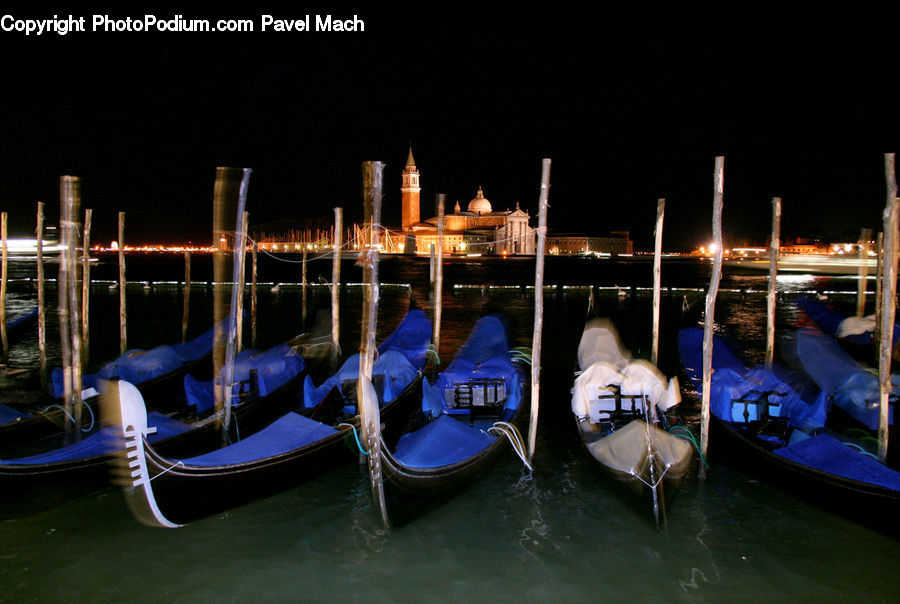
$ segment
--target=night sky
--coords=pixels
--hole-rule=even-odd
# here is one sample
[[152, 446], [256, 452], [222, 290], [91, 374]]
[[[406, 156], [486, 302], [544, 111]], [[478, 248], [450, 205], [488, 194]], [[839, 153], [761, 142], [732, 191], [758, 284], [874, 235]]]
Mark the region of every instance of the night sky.
[[[861, 227], [879, 228], [885, 193], [883, 152], [896, 151], [900, 105], [896, 33], [886, 15], [821, 8], [716, 12], [685, 8], [617, 10], [564, 8], [556, 2], [532, 12], [372, 3], [353, 9], [254, 4], [242, 9], [168, 9], [0, 9], [18, 19], [105, 13], [121, 18], [152, 12], [161, 18], [251, 18], [258, 25], [256, 33], [92, 33], [32, 36], [0, 31], [3, 85], [0, 89], [0, 207], [10, 213], [10, 234], [34, 232], [35, 201], [45, 201], [50, 221], [58, 215], [58, 176], [69, 173], [83, 178], [83, 207], [93, 208], [95, 242], [114, 239], [117, 210], [127, 211], [127, 241], [209, 242], [214, 168], [223, 165], [254, 168], [247, 204], [253, 228], [282, 220], [331, 219], [333, 206], [345, 207], [345, 223], [361, 217], [361, 161], [386, 161], [384, 224], [399, 227], [400, 174], [410, 141], [421, 173], [423, 218], [431, 216], [435, 193], [466, 205], [480, 185], [497, 210], [520, 206], [536, 214], [542, 157], [553, 158], [548, 224], [556, 232], [630, 230], [638, 248], [650, 247], [657, 197], [667, 197], [665, 248], [693, 248], [709, 238], [714, 156], [726, 155], [725, 234], [732, 245], [763, 243], [770, 227], [771, 196], [784, 197], [783, 235], [856, 239]], [[258, 32], [261, 13], [286, 18], [329, 13], [345, 18], [358, 14], [365, 22], [365, 33]]]

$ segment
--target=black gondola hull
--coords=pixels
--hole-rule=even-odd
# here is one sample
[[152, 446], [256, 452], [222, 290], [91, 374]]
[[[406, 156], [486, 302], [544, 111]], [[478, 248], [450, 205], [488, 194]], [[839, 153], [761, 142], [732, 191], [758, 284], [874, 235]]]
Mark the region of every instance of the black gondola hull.
[[[352, 430], [344, 427], [333, 435], [303, 447], [261, 460], [239, 464], [204, 467], [178, 465], [175, 460], [161, 454], [157, 447], [145, 447], [148, 471], [152, 480], [154, 501], [162, 515], [172, 523], [183, 524], [280, 492], [317, 476], [330, 467], [360, 458]], [[381, 409], [382, 417], [386, 422], [398, 422], [404, 425], [418, 402], [417, 394], [421, 387], [421, 373], [399, 396]], [[141, 513], [135, 509], [136, 515], [141, 519]]]
[[[109, 464], [117, 458], [115, 453], [55, 463], [18, 465], [0, 463], [0, 486], [5, 494], [0, 500], [0, 518], [17, 517], [39, 512], [106, 488], [109, 484]], [[231, 435], [235, 435], [235, 426], [247, 433], [251, 433], [266, 425], [295, 405], [306, 374], [305, 370], [269, 395], [249, 400], [234, 408]], [[222, 434], [217, 422], [212, 421], [154, 443], [154, 449], [162, 455], [177, 457], [189, 457], [217, 448], [222, 443]]]
[[161, 511], [172, 523], [183, 524], [277, 493], [317, 476], [326, 469], [340, 462], [355, 459], [358, 455], [351, 447], [353, 437], [351, 431], [345, 430], [325, 440], [281, 456], [273, 458], [261, 463], [227, 467], [193, 468], [183, 469], [166, 464], [168, 459], [148, 454], [148, 462], [153, 480], [154, 496]]
[[[65, 436], [64, 432], [65, 418], [62, 399], [49, 398], [35, 407], [40, 408], [50, 405], [58, 405], [43, 412], [35, 412], [30, 416], [0, 426], [0, 459], [29, 456], [64, 446]], [[178, 401], [184, 407], [184, 377], [188, 374], [198, 377], [208, 378], [212, 373], [211, 354], [185, 365], [173, 371], [136, 385], [144, 397], [150, 409], [172, 409], [177, 406], [173, 402]], [[84, 404], [90, 408], [82, 411], [83, 424], [88, 425], [91, 415], [98, 420], [94, 423], [99, 427], [100, 395], [85, 399]]]
[[[611, 480], [616, 483], [623, 495], [630, 499], [646, 510], [652, 510], [653, 494], [650, 485], [651, 479], [648, 467], [644, 467], [642, 472], [637, 475], [615, 469], [597, 459], [591, 452], [585, 439], [577, 418], [575, 418], [575, 427], [582, 445], [581, 449], [588, 458], [598, 475], [607, 480]], [[694, 466], [694, 456], [690, 455], [686, 462], [670, 467], [661, 480], [663, 499], [666, 506], [673, 500], [676, 492], [686, 477]]]
[[[381, 465], [385, 496], [386, 513], [392, 526], [402, 526], [434, 508], [442, 505], [469, 487], [507, 452], [511, 445], [505, 435], [499, 435], [489, 446], [476, 455], [458, 463], [434, 468], [415, 468], [406, 466], [399, 462], [387, 451], [382, 450]], [[530, 406], [529, 390], [526, 386], [531, 382], [522, 378], [521, 403], [509, 421], [520, 431], [526, 423]]]
[[897, 512], [900, 508], [900, 492], [823, 472], [782, 458], [712, 415], [710, 419], [710, 439], [709, 448], [711, 461], [723, 461], [749, 474], [779, 487], [819, 507], [853, 519], [880, 531], [900, 535], [900, 527], [896, 522]]

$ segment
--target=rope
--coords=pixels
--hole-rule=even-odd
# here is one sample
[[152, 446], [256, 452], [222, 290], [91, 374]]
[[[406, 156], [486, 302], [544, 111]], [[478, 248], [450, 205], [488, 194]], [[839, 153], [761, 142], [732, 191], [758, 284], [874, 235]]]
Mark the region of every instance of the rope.
[[166, 469], [155, 476], [151, 478], [150, 477], [148, 482], [151, 482], [157, 478], [177, 467], [185, 467], [185, 464], [181, 461], [177, 461]]
[[[483, 247], [492, 246], [496, 244], [516, 241], [521, 240], [534, 234], [539, 234], [541, 227], [534, 228], [528, 227], [526, 232], [522, 235], [482, 242], [465, 242], [467, 247]], [[372, 231], [377, 231], [387, 236], [393, 235], [404, 235], [402, 232], [392, 231], [380, 224], [372, 225]], [[304, 260], [289, 260], [277, 257], [270, 252], [260, 247], [261, 252], [274, 259], [283, 262], [294, 264], [302, 264]], [[351, 238], [347, 242], [342, 244], [341, 249], [351, 250], [351, 245], [361, 240], [364, 236], [360, 236]], [[312, 258], [308, 258], [306, 262], [331, 256], [334, 253], [330, 251]], [[261, 243], [246, 235], [247, 240], [252, 243]], [[361, 229], [359, 233], [364, 233], [369, 229]], [[234, 235], [227, 233], [226, 237]]]
[[[56, 404], [52, 404], [41, 410], [41, 414], [45, 414], [48, 409], [56, 408], [60, 409], [73, 424], [75, 423], [75, 419], [63, 406]], [[83, 402], [83, 405], [89, 412], [91, 419], [90, 425], [86, 428], [82, 427], [81, 431], [86, 433], [91, 431], [95, 424], [95, 417], [90, 405]]]
[[[259, 251], [275, 260], [291, 264], [303, 264], [305, 260], [290, 260], [279, 257], [261, 247], [260, 246]], [[352, 244], [360, 240], [360, 237], [354, 237], [343, 243], [340, 249], [349, 251]], [[309, 263], [311, 261], [333, 256], [334, 252], [333, 250], [307, 259], [305, 262]], [[252, 243], [256, 243], [259, 245], [260, 242], [255, 240], [248, 236], [247, 235], [247, 240]]]
[[519, 360], [524, 362], [531, 366], [532, 362], [532, 351], [530, 347], [523, 346], [510, 349], [509, 354], [511, 360]]
[[666, 465], [665, 469], [655, 483], [650, 483], [649, 481], [645, 480], [638, 474], [633, 473], [632, 475], [640, 480], [644, 484], [650, 488], [655, 489], [660, 483], [670, 468], [670, 465]]
[[524, 442], [517, 428], [512, 424], [502, 421], [497, 421], [486, 431], [489, 433], [493, 430], [498, 430], [500, 434], [505, 435], [509, 440], [513, 450], [517, 455], [529, 471], [532, 472], [533, 468], [527, 459]]
[[528, 365], [532, 365], [532, 357], [524, 352], [514, 350], [510, 350], [510, 356], [511, 360], [517, 360], [522, 361], [528, 364]]
[[337, 425], [340, 427], [348, 427], [352, 429], [355, 441], [359, 451], [362, 455], [368, 456], [369, 452], [364, 449], [363, 448], [359, 439], [356, 427], [354, 425], [347, 423], [341, 423]]
[[437, 365], [440, 366], [441, 362], [437, 350], [435, 350], [432, 343], [426, 351], [426, 358], [430, 356], [434, 358]]
[[843, 442], [843, 444], [851, 448], [856, 450], [860, 453], [868, 456], [880, 461], [880, 460], [877, 456], [866, 450], [861, 446], [855, 443], [847, 442]]
[[[700, 459], [706, 468], [709, 469], [709, 465], [702, 452], [694, 434], [690, 429], [682, 425], [674, 425], [669, 430], [669, 432], [677, 437], [690, 441], [694, 446], [698, 454]], [[685, 432], [685, 434], [676, 433], [676, 429]]]

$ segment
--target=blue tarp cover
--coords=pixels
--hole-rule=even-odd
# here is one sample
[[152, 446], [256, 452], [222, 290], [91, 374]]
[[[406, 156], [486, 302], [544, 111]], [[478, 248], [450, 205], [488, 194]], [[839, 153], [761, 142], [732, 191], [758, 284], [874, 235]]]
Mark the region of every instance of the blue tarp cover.
[[389, 350], [395, 350], [404, 354], [412, 366], [419, 370], [424, 368], [432, 334], [432, 323], [423, 310], [409, 310], [398, 326], [378, 347], [378, 353], [382, 354]]
[[[833, 396], [833, 402], [870, 429], [877, 429], [879, 421], [879, 379], [877, 373], [859, 363], [842, 348], [834, 339], [815, 328], [807, 327], [796, 331], [796, 354], [804, 370], [823, 392]], [[892, 375], [893, 390], [892, 396], [900, 396], [900, 376]], [[893, 405], [890, 410], [890, 423], [893, 424]]]
[[[82, 376], [83, 388], [98, 387], [98, 381], [111, 379], [117, 377], [136, 385], [178, 369], [185, 364], [198, 360], [211, 352], [215, 327], [189, 342], [172, 345], [162, 345], [146, 351], [139, 349], [129, 350], [119, 358], [107, 364], [95, 374], [86, 374]], [[58, 367], [51, 372], [51, 382], [54, 396], [59, 397], [63, 395], [62, 369]]]
[[[747, 398], [755, 400], [760, 397], [753, 392], [774, 392], [768, 396], [770, 403], [776, 403], [776, 407], [770, 406], [769, 413], [774, 416], [787, 417], [792, 426], [809, 431], [824, 426], [827, 416], [827, 399], [821, 392], [810, 402], [803, 399], [786, 383], [773, 373], [761, 367], [746, 369], [720, 338], [713, 337], [713, 371], [711, 379], [710, 410], [717, 417], [726, 421], [743, 422], [744, 404], [732, 404], [732, 400]], [[702, 388], [702, 354], [703, 330], [698, 328], [686, 328], [679, 331], [678, 347], [686, 372], [698, 390]], [[759, 419], [759, 406], [747, 405], [750, 421]]]
[[495, 438], [447, 415], [442, 415], [417, 431], [405, 434], [398, 442], [394, 457], [403, 464], [410, 467], [439, 467], [462, 461], [475, 455], [489, 446]]
[[[679, 331], [678, 346], [680, 355], [686, 374], [692, 381], [697, 389], [701, 388], [703, 373], [703, 330], [698, 328], [685, 328]], [[741, 374], [746, 366], [714, 335], [713, 342], [712, 367], [717, 371], [723, 369], [730, 369]]]
[[521, 401], [519, 372], [509, 359], [508, 341], [505, 324], [497, 315], [489, 315], [478, 320], [468, 338], [446, 370], [437, 376], [434, 386], [423, 381], [423, 410], [435, 418], [420, 429], [403, 435], [399, 441], [394, 456], [401, 463], [409, 467], [439, 467], [463, 461], [479, 453], [491, 444], [496, 438], [445, 414], [443, 391], [459, 382], [465, 382], [472, 378], [503, 378], [506, 382], [507, 400], [506, 409], [516, 409]]
[[242, 463], [266, 458], [297, 449], [328, 437], [338, 432], [335, 428], [312, 420], [295, 413], [291, 412], [274, 422], [266, 428], [243, 440], [215, 451], [195, 457], [182, 460], [185, 465], [194, 466], [216, 466]]
[[900, 473], [885, 466], [877, 460], [846, 445], [828, 434], [822, 433], [774, 451], [775, 454], [800, 464], [835, 475], [881, 486], [896, 491], [900, 490]]
[[[77, 442], [51, 451], [27, 457], [4, 460], [0, 461], [4, 465], [36, 465], [54, 463], [84, 459], [112, 452], [115, 440], [111, 437], [112, 433], [111, 428], [104, 428]], [[148, 426], [157, 428], [157, 432], [150, 435], [148, 441], [153, 442], [188, 431], [191, 426], [156, 412], [150, 412], [148, 416]]]
[[23, 417], [29, 417], [30, 414], [22, 412], [0, 403], [0, 425], [11, 422]]
[[27, 313], [7, 322], [7, 332], [9, 333], [13, 332], [23, 326], [37, 321], [39, 313], [39, 308], [36, 307]]
[[[266, 396], [304, 371], [305, 361], [296, 351], [286, 344], [282, 344], [262, 352], [252, 349], [244, 350], [236, 356], [234, 367], [233, 388], [233, 396], [237, 397], [242, 391], [248, 391], [251, 371], [256, 370], [258, 378], [259, 396]], [[187, 374], [184, 379], [185, 393], [189, 406], [196, 406], [198, 412], [206, 411], [214, 406], [215, 400], [212, 380], [204, 383]], [[222, 381], [222, 372], [217, 380]]]
[[[372, 369], [373, 377], [380, 375], [384, 377], [384, 394], [381, 405], [392, 401], [411, 383], [415, 380], [419, 372], [401, 352], [388, 350], [376, 359]], [[334, 387], [339, 387], [345, 380], [358, 380], [359, 366], [359, 355], [355, 354], [348, 358], [338, 372], [331, 376], [319, 387], [314, 387], [310, 376], [306, 377], [304, 388], [304, 405], [308, 408], [314, 407], [322, 401]]]
[[[379, 355], [373, 366], [373, 377], [381, 374], [384, 378], [385, 389], [382, 404], [392, 401], [415, 379], [424, 366], [432, 334], [432, 324], [422, 310], [410, 310], [392, 334], [378, 347]], [[306, 377], [303, 390], [305, 408], [311, 408], [322, 402], [333, 388], [341, 386], [345, 380], [358, 380], [359, 355], [356, 354], [347, 359], [338, 372], [331, 376], [319, 386], [315, 387], [310, 376]]]
[[465, 382], [473, 378], [501, 378], [506, 381], [507, 401], [504, 409], [511, 410], [517, 409], [521, 401], [520, 384], [521, 377], [515, 365], [510, 361], [506, 327], [498, 316], [490, 315], [478, 320], [469, 337], [445, 371], [438, 375], [433, 385], [423, 381], [423, 411], [434, 417], [445, 411], [444, 390], [453, 387], [455, 383]]

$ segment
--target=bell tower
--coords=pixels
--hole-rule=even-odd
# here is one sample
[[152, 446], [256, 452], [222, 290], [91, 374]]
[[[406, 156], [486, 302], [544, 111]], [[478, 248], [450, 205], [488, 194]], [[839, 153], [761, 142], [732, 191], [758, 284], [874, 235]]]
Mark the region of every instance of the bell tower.
[[402, 173], [401, 202], [402, 203], [401, 226], [404, 232], [408, 230], [411, 226], [420, 222], [420, 195], [419, 172], [416, 167], [412, 151], [410, 146], [408, 158], [406, 165]]

